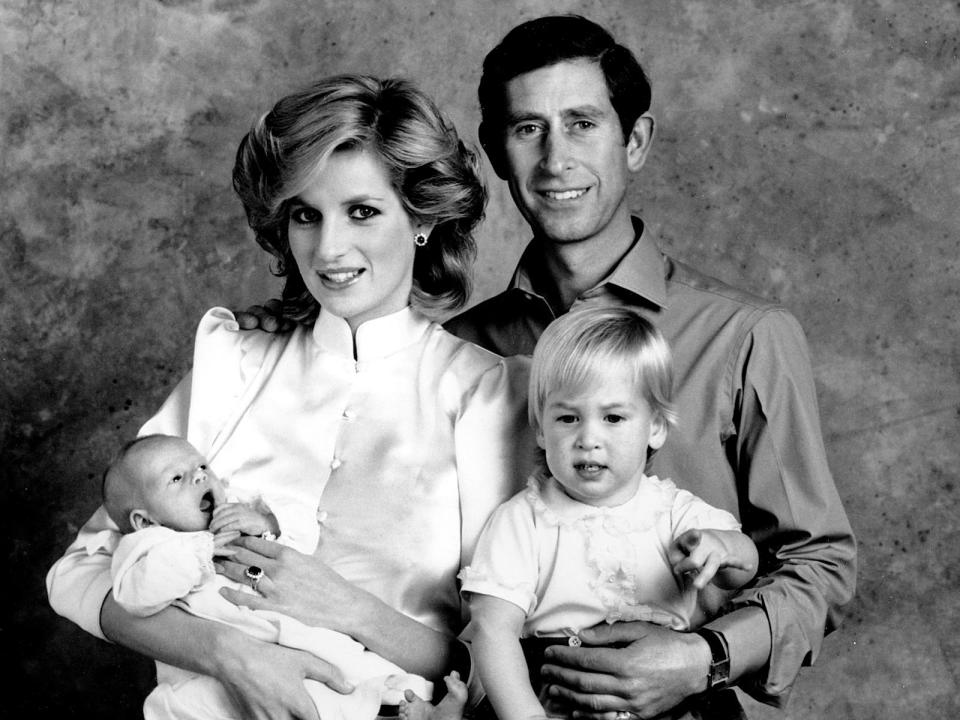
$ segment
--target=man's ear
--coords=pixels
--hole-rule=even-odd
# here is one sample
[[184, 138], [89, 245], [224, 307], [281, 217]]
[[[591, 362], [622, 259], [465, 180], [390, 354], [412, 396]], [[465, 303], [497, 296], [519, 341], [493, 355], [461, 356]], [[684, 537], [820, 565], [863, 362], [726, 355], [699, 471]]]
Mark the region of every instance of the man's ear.
[[131, 526], [136, 530], [140, 530], [151, 526], [155, 524], [146, 510], [139, 509], [135, 509], [130, 511], [129, 519]]
[[668, 424], [663, 417], [658, 414], [651, 421], [650, 436], [648, 442], [648, 447], [652, 450], [657, 450], [662, 447], [666, 439], [668, 431]]
[[654, 137], [655, 125], [653, 116], [648, 113], [644, 113], [637, 119], [626, 140], [627, 167], [630, 172], [638, 172], [644, 164]]
[[508, 180], [508, 176], [506, 170], [505, 155], [503, 149], [503, 140], [499, 133], [493, 132], [488, 123], [483, 123], [479, 126], [478, 135], [480, 142], [497, 176], [502, 180]]

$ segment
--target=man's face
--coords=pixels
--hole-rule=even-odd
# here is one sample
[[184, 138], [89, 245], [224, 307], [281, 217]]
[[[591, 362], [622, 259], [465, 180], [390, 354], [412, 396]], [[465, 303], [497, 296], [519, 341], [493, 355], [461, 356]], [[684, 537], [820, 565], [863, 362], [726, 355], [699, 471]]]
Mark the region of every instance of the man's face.
[[[508, 182], [515, 203], [536, 234], [555, 243], [576, 242], [626, 231], [631, 234], [626, 194], [629, 171], [638, 169], [636, 143], [632, 140], [625, 144], [623, 131], [609, 96], [607, 85], [598, 64], [588, 59], [578, 59], [540, 68], [514, 78], [505, 87], [505, 122], [502, 132], [504, 164], [497, 170]], [[645, 142], [640, 151], [645, 154]]]

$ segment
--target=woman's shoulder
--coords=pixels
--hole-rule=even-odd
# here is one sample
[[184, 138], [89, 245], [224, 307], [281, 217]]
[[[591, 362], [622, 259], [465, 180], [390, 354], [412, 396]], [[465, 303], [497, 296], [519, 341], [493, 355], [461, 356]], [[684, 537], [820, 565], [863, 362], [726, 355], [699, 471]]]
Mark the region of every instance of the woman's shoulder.
[[209, 358], [224, 360], [233, 355], [251, 362], [258, 363], [274, 349], [283, 347], [303, 334], [306, 330], [298, 325], [292, 332], [280, 333], [270, 333], [259, 329], [251, 330], [241, 329], [232, 311], [226, 308], [217, 306], [208, 310], [200, 320], [196, 334], [195, 351], [195, 360]]

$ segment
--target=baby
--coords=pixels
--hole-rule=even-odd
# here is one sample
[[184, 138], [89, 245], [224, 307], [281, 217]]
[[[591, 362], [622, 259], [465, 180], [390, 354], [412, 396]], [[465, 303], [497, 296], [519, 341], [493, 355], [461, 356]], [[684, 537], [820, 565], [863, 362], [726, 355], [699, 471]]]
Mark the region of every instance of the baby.
[[[104, 507], [123, 534], [115, 544], [112, 563], [113, 596], [129, 613], [147, 617], [173, 604], [199, 616], [235, 626], [257, 638], [305, 650], [338, 667], [356, 690], [344, 696], [313, 680], [304, 682], [323, 720], [375, 718], [382, 705], [398, 705], [405, 688], [432, 695], [432, 684], [420, 677], [411, 675], [339, 632], [307, 626], [290, 617], [275, 612], [238, 607], [219, 594], [219, 587], [238, 585], [214, 571], [213, 557], [233, 555], [229, 543], [243, 534], [285, 541], [267, 500], [258, 497], [245, 502], [229, 501], [224, 485], [197, 450], [182, 438], [152, 434], [127, 443], [108, 466], [103, 481]], [[231, 718], [233, 707], [222, 685], [215, 679], [158, 663], [158, 685], [144, 702], [144, 718]], [[264, 570], [249, 567], [250, 587], [238, 586], [255, 593]], [[296, 548], [311, 554], [316, 548]]]
[[[540, 339], [533, 356], [529, 394], [529, 415], [545, 460], [523, 491], [498, 507], [485, 526], [470, 566], [461, 570], [462, 592], [470, 604], [471, 621], [464, 635], [472, 644], [478, 675], [499, 720], [569, 717], [571, 710], [540, 693], [539, 670], [547, 643], [579, 644], [578, 632], [601, 622], [644, 620], [684, 631], [696, 628], [718, 610], [726, 594], [753, 579], [758, 563], [757, 549], [730, 513], [711, 506], [667, 480], [643, 474], [649, 455], [662, 446], [675, 417], [671, 407], [672, 372], [669, 348], [656, 328], [630, 308], [594, 308], [567, 313], [549, 326]], [[436, 708], [408, 693], [400, 714], [408, 720], [460, 718], [466, 689], [458, 678], [444, 679], [457, 687]]]

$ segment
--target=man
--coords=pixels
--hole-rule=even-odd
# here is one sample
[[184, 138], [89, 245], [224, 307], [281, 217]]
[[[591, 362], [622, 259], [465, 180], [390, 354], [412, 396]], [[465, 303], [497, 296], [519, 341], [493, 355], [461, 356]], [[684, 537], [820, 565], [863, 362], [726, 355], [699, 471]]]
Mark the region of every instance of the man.
[[557, 696], [600, 717], [647, 718], [681, 705], [706, 718], [740, 717], [742, 710], [725, 685], [736, 684], [762, 702], [782, 706], [801, 666], [816, 659], [823, 637], [839, 622], [838, 609], [851, 600], [855, 584], [856, 545], [826, 462], [806, 341], [798, 324], [786, 310], [716, 281], [660, 253], [639, 218], [631, 217], [627, 204], [628, 178], [642, 169], [654, 135], [649, 83], [633, 55], [596, 24], [575, 15], [539, 18], [516, 27], [486, 57], [479, 92], [482, 115], [480, 140], [498, 176], [508, 183], [513, 199], [534, 233], [506, 290], [448, 322], [448, 330], [503, 355], [530, 354], [542, 330], [557, 316], [584, 304], [629, 304], [642, 310], [670, 340], [676, 369], [679, 427], [651, 460], [649, 472], [672, 479], [710, 503], [733, 511], [760, 549], [761, 567], [756, 581], [736, 595], [703, 633], [681, 633], [645, 623], [623, 623], [581, 632], [585, 647], [551, 647], [541, 672]]
[[[627, 206], [627, 178], [642, 168], [654, 135], [649, 83], [633, 55], [596, 24], [576, 16], [553, 16], [530, 21], [512, 30], [485, 60], [479, 91], [482, 116], [480, 140], [498, 176], [508, 183], [513, 199], [534, 233], [507, 290], [449, 321], [447, 329], [503, 355], [531, 353], [541, 331], [558, 315], [584, 304], [629, 304], [640, 308], [664, 332], [674, 349], [680, 428], [651, 460], [650, 470], [735, 513], [762, 551], [759, 579], [733, 599], [724, 615], [709, 623], [706, 637], [638, 623], [616, 625], [583, 633], [585, 644], [629, 644], [622, 648], [557, 647], [548, 651], [543, 673], [559, 696], [598, 712], [621, 710], [643, 718], [667, 710], [688, 697], [735, 682], [760, 701], [782, 705], [801, 665], [814, 661], [824, 635], [838, 623], [837, 609], [852, 599], [855, 580], [856, 545], [826, 462], [808, 353], [801, 329], [788, 311], [727, 286], [661, 254]], [[700, 710], [704, 717], [728, 716], [730, 709]]]

